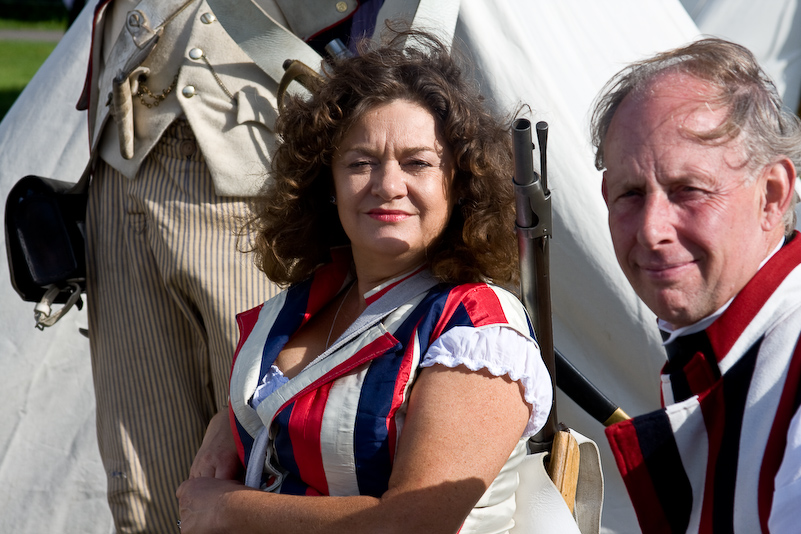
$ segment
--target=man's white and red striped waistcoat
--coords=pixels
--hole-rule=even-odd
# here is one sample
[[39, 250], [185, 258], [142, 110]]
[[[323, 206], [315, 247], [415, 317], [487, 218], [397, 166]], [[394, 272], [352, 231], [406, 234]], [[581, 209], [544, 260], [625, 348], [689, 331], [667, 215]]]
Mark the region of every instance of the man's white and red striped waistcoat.
[[782, 466], [797, 471], [798, 454], [785, 456], [790, 425], [801, 404], [801, 349], [798, 344], [801, 329], [801, 241], [796, 233], [755, 275], [718, 319], [703, 331], [678, 337], [666, 345], [669, 359], [662, 372], [662, 395], [665, 408], [609, 427], [605, 430], [643, 531], [648, 534], [693, 532], [722, 534], [768, 532], [768, 521], [774, 502], [784, 502], [781, 494], [789, 488], [776, 486], [775, 478], [783, 461], [794, 464]]
[[[446, 331], [459, 326], [481, 327], [504, 325], [532, 338], [533, 330], [523, 307], [513, 295], [502, 289], [483, 283], [456, 285], [437, 284], [411, 299], [334, 353], [337, 363], [318, 380], [284, 402], [272, 420], [268, 453], [283, 476], [281, 485], [273, 491], [301, 495], [368, 495], [379, 497], [386, 491], [393, 464], [396, 445], [403, 426], [410, 391], [419, 370], [418, 365], [431, 344]], [[241, 337], [232, 372], [230, 399], [240, 457], [246, 463], [257, 435], [265, 426], [249, 402], [257, 386], [289, 338], [319, 310], [334, 297], [347, 281], [349, 265], [334, 263], [318, 269], [312, 280], [294, 286], [266, 303], [239, 316]], [[392, 284], [370, 297], [368, 305], [391, 289]], [[281, 393], [280, 388], [270, 396]]]

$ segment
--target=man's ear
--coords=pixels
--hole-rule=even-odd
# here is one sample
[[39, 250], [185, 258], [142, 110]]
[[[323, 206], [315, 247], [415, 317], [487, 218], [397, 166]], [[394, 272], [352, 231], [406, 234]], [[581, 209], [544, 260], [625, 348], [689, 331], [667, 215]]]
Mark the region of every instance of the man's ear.
[[794, 193], [794, 185], [796, 177], [796, 172], [793, 162], [788, 158], [784, 158], [772, 164], [765, 170], [763, 175], [765, 180], [764, 185], [763, 230], [770, 231], [778, 225], [782, 225], [783, 216], [789, 207]]
[[609, 203], [608, 198], [607, 180], [606, 177], [607, 171], [604, 171], [602, 176], [601, 190], [603, 198], [608, 208]]

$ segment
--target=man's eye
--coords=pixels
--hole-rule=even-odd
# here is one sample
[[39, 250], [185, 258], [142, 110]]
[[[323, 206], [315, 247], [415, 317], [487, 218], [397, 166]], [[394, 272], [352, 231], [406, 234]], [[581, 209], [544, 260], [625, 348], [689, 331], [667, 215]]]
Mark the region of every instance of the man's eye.
[[624, 199], [635, 198], [641, 196], [640, 192], [636, 190], [629, 190], [624, 192], [617, 197], [620, 199]]
[[682, 186], [674, 192], [674, 196], [678, 198], [691, 199], [699, 198], [705, 196], [706, 194], [705, 190], [697, 187], [691, 186]]

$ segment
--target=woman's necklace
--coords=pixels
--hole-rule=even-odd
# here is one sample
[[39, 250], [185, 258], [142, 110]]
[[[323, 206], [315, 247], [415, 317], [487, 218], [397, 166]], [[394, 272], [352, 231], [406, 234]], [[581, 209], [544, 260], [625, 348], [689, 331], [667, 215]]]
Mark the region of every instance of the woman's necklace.
[[344, 296], [338, 307], [332, 322], [327, 339], [325, 347], [326, 351], [330, 346], [330, 342], [333, 331], [339, 314], [351, 290], [356, 283], [354, 281], [349, 287]]

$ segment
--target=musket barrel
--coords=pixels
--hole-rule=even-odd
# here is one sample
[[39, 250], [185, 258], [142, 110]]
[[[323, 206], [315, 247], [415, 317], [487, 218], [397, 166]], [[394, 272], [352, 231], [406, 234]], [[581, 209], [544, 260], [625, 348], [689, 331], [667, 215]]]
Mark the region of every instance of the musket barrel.
[[[513, 125], [512, 132], [514, 160], [514, 184], [519, 187], [530, 186], [537, 178], [533, 165], [532, 155], [534, 146], [532, 142], [531, 125], [530, 121], [521, 118], [516, 120]], [[519, 228], [529, 228], [536, 224], [535, 217], [529, 201], [529, 195], [518, 192], [516, 196], [516, 222]]]
[[[547, 185], [547, 167], [546, 150], [548, 131], [548, 124], [540, 121], [535, 125], [540, 154], [540, 175], [534, 170], [533, 161], [532, 124], [527, 119], [519, 118], [513, 122], [512, 132], [515, 173], [514, 178], [519, 259], [521, 279], [520, 286], [521, 299], [531, 318], [545, 364], [550, 374], [554, 387], [558, 387], [594, 418], [605, 425], [627, 418], [626, 414], [612, 402], [560, 353], [554, 348], [550, 285], [549, 248], [552, 229], [551, 197]], [[550, 418], [544, 429], [536, 437], [537, 441], [544, 444], [551, 439], [557, 429], [556, 405], [554, 401]]]
[[[521, 298], [531, 317], [543, 359], [551, 377], [552, 384], [554, 388], [555, 365], [554, 361], [549, 271], [549, 247], [551, 214], [550, 199], [543, 188], [543, 183], [533, 166], [533, 152], [534, 146], [531, 139], [531, 122], [522, 118], [515, 121], [512, 129], [515, 170], [514, 180], [516, 195], [516, 217], [521, 275]], [[557, 429], [555, 396], [548, 422], [536, 438], [542, 444], [550, 442]]]
[[515, 172], [514, 179], [515, 184], [523, 186], [531, 183], [534, 179], [534, 173], [532, 153], [534, 147], [532, 142], [531, 127], [530, 121], [526, 119], [521, 118], [514, 121], [512, 130]]
[[536, 134], [540, 149], [540, 171], [542, 182], [542, 187], [546, 194], [548, 194], [547, 150], [548, 126], [547, 122], [539, 121], [536, 125]]
[[[534, 170], [533, 161], [532, 124], [527, 119], [519, 118], [514, 121], [512, 129], [515, 174], [513, 179], [516, 198], [516, 221], [518, 240], [521, 299], [531, 318], [544, 361], [553, 382], [583, 409], [605, 426], [629, 417], [596, 387], [554, 347], [550, 286], [549, 247], [552, 230], [551, 197], [547, 185], [547, 165], [546, 150], [549, 124], [541, 121], [536, 124], [536, 132], [540, 155], [540, 175]], [[547, 426], [536, 437], [537, 441], [544, 443], [551, 439], [557, 428], [556, 406], [554, 402]]]

